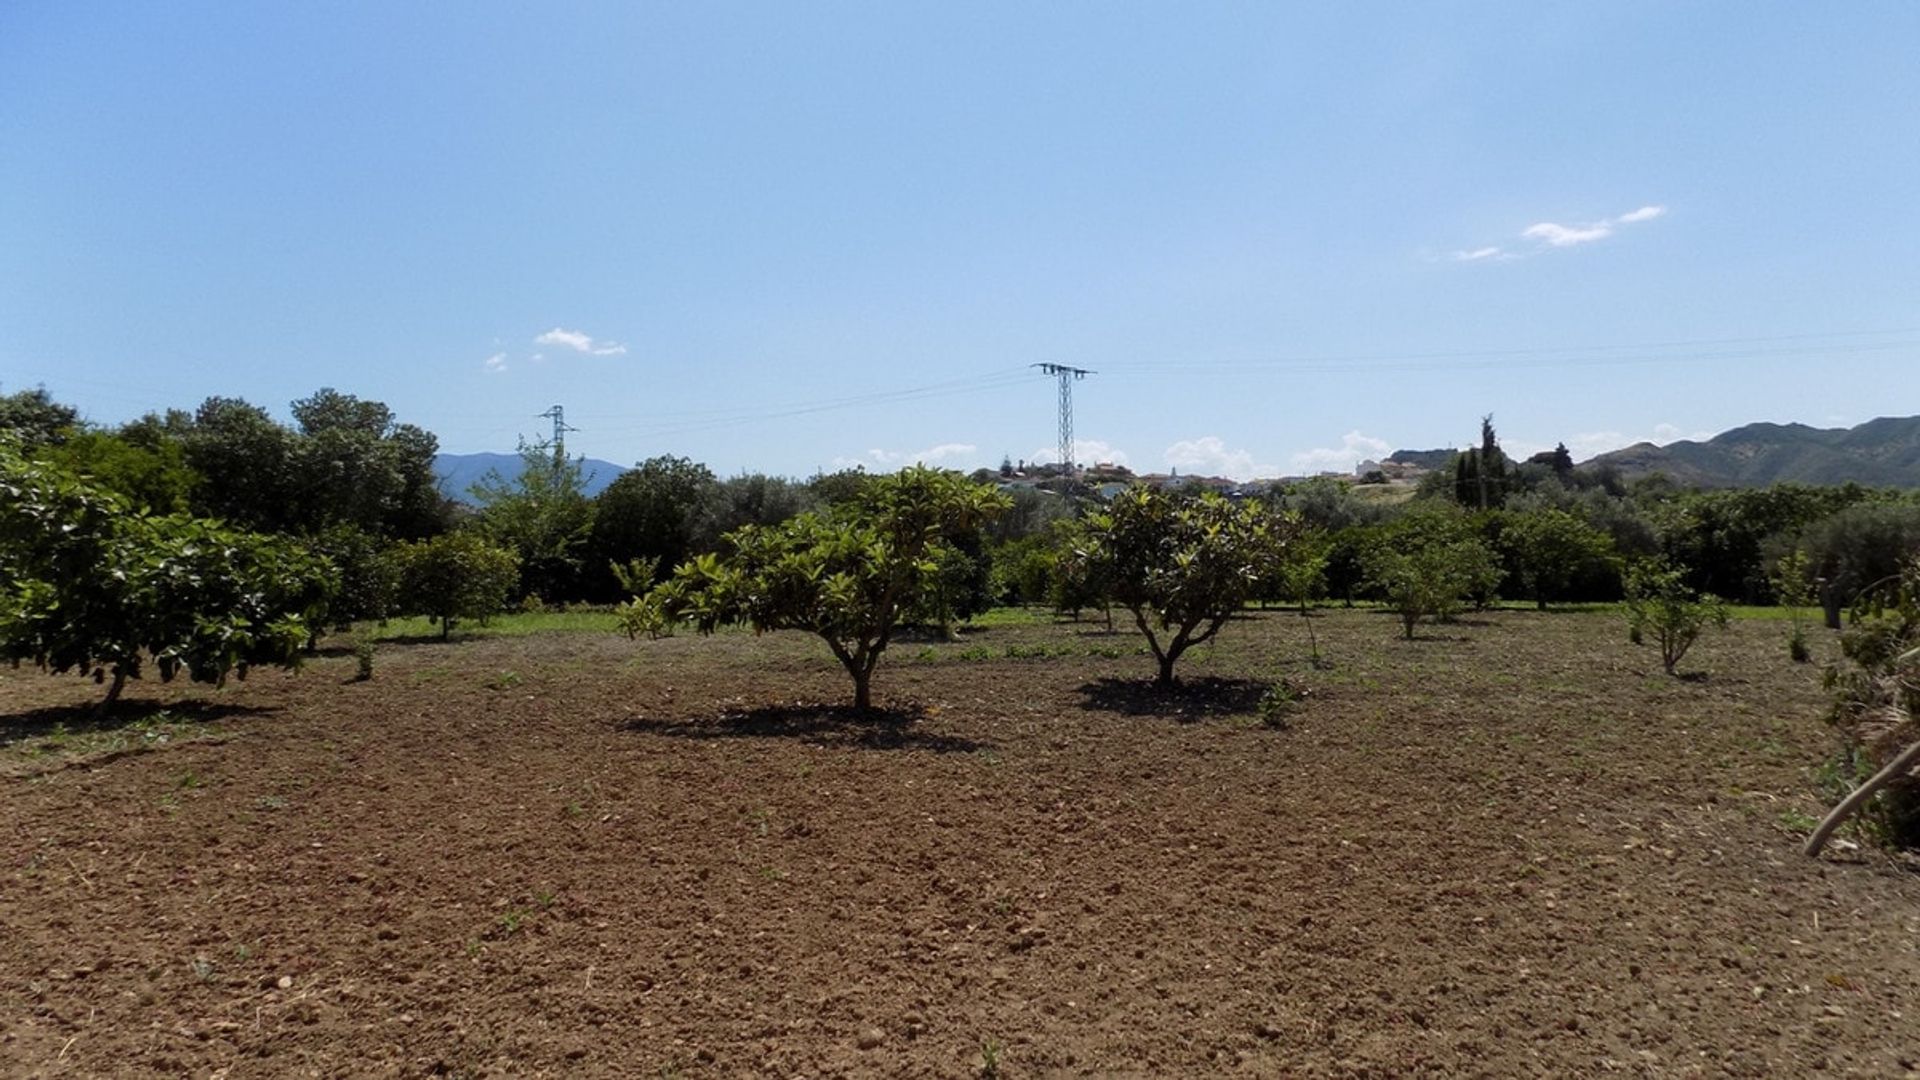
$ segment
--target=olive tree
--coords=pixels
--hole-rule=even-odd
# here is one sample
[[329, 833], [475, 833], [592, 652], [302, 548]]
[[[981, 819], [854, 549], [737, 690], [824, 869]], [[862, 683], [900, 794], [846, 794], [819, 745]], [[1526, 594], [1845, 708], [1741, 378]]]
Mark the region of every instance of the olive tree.
[[992, 488], [971, 483], [957, 474], [918, 466], [869, 480], [856, 498], [821, 513], [805, 512], [773, 526], [750, 525], [726, 534], [726, 553], [706, 553], [684, 563], [656, 590], [663, 613], [709, 634], [724, 625], [745, 624], [757, 631], [800, 630], [820, 635], [853, 680], [855, 707], [872, 708], [871, 677], [901, 618], [938, 571], [943, 553], [1006, 508], [1007, 500]]
[[1107, 585], [1115, 601], [1132, 613], [1157, 661], [1156, 687], [1173, 686], [1175, 664], [1187, 650], [1210, 640], [1255, 595], [1265, 571], [1283, 553], [1291, 528], [1254, 502], [1236, 504], [1214, 494], [1182, 495], [1136, 486], [1118, 495], [1104, 512], [1089, 516], [1085, 536], [1089, 546], [1079, 555]]
[[217, 522], [183, 516], [151, 517], [132, 512], [121, 498], [51, 466], [29, 462], [0, 445], [0, 658], [31, 662], [53, 673], [80, 671], [110, 685], [101, 708], [110, 706], [150, 660], [164, 682], [183, 672], [196, 681], [220, 683], [231, 673], [243, 678], [254, 664], [292, 666], [312, 620], [323, 610], [331, 590], [329, 565], [290, 540], [235, 531]]

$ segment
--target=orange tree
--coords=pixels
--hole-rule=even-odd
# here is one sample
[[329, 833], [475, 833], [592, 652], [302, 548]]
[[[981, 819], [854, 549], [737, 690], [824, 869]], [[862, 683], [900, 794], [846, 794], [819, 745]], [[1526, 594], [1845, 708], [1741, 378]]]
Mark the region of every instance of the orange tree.
[[730, 624], [747, 624], [757, 632], [793, 629], [820, 635], [852, 678], [857, 709], [871, 708], [871, 677], [904, 611], [915, 602], [937, 573], [943, 553], [1005, 509], [1009, 500], [991, 487], [973, 484], [958, 474], [917, 466], [866, 481], [857, 496], [822, 513], [803, 513], [775, 526], [746, 526], [725, 536], [726, 554], [703, 554], [681, 565], [653, 594], [667, 619], [692, 623], [702, 634]]
[[1297, 524], [1274, 517], [1256, 502], [1233, 503], [1217, 495], [1184, 496], [1136, 486], [1116, 496], [1105, 511], [1088, 517], [1081, 550], [1075, 553], [1110, 590], [1115, 601], [1130, 611], [1158, 662], [1157, 687], [1172, 686], [1176, 661], [1190, 648], [1213, 639], [1226, 622], [1243, 607], [1282, 556]]

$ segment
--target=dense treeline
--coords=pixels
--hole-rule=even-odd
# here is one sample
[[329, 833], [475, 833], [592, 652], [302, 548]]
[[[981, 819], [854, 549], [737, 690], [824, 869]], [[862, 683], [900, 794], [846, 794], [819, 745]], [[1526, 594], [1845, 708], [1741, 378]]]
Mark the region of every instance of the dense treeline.
[[[540, 444], [523, 445], [518, 476], [491, 475], [458, 500], [439, 490], [432, 470], [437, 440], [380, 403], [324, 389], [291, 404], [291, 424], [246, 401], [219, 397], [110, 428], [83, 423], [75, 410], [37, 389], [0, 396], [0, 435], [26, 459], [83, 478], [139, 512], [213, 519], [246, 533], [293, 538], [330, 564], [335, 581], [316, 629], [405, 613], [472, 619], [509, 604], [615, 603], [631, 595], [617, 570], [640, 566], [661, 580], [693, 556], [726, 550], [726, 536], [746, 526], [769, 527], [858, 500], [872, 478], [856, 469], [799, 480], [756, 474], [724, 478], [690, 459], [664, 454], [638, 463], [596, 496], [586, 495], [582, 464]], [[1476, 445], [1426, 477], [1410, 500], [1382, 499], [1388, 488], [1327, 477], [1271, 486], [1251, 497], [1298, 529], [1284, 556], [1264, 573], [1255, 595], [1274, 603], [1386, 601], [1417, 619], [1500, 598], [1538, 603], [1620, 600], [1629, 564], [1658, 559], [1690, 590], [1748, 604], [1777, 603], [1782, 588], [1810, 591], [1834, 626], [1853, 599], [1920, 548], [1920, 498], [1858, 485], [1685, 492], [1657, 477], [1628, 483], [1605, 471], [1577, 470], [1563, 447], [1521, 462], [1504, 454], [1488, 417]], [[974, 534], [950, 539], [929, 587], [940, 593], [927, 619], [946, 622], [996, 604], [1050, 604], [1064, 611], [1106, 610], [1112, 599], [1102, 584], [1074, 571], [1090, 514], [1105, 505], [1089, 491], [1014, 487], [1005, 511]], [[451, 568], [464, 566], [483, 585], [456, 589]], [[1781, 577], [1782, 562], [1796, 553], [1793, 581]]]

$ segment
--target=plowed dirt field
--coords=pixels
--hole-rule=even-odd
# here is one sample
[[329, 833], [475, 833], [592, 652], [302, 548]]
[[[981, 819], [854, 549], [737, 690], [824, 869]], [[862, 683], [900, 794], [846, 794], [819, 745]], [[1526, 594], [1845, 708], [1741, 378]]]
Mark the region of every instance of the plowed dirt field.
[[[4, 1076], [1256, 1076], [1896, 1075], [1920, 1065], [1920, 878], [1868, 847], [1816, 862], [1796, 853], [1803, 815], [1820, 811], [1809, 772], [1832, 749], [1816, 668], [1786, 662], [1782, 623], [1742, 622], [1700, 643], [1676, 680], [1609, 615], [1498, 611], [1403, 642], [1390, 615], [1335, 610], [1310, 620], [1332, 667], [1307, 664], [1305, 618], [1253, 612], [1185, 666], [1186, 691], [1163, 698], [1143, 688], [1151, 661], [1092, 623], [997, 625], [952, 644], [898, 643], [875, 680], [882, 718], [847, 714], [848, 682], [818, 641], [788, 634], [638, 641], [588, 633], [383, 646], [369, 683], [342, 654], [217, 690], [134, 684], [130, 716], [168, 712], [110, 732], [83, 731], [92, 683], [0, 671], [0, 1068]], [[1281, 675], [1310, 690], [1281, 729], [1259, 723], [1258, 694]]]

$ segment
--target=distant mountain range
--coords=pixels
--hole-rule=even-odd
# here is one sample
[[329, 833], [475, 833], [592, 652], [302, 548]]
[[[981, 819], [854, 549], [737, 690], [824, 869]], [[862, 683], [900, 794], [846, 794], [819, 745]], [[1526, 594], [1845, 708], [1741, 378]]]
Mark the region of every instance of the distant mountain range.
[[1855, 482], [1869, 486], [1920, 488], [1920, 417], [1880, 418], [1846, 429], [1820, 429], [1801, 424], [1754, 423], [1734, 429], [1702, 442], [1684, 440], [1663, 447], [1645, 442], [1597, 456], [1580, 467], [1611, 466], [1627, 477], [1661, 473], [1683, 487], [1762, 487], [1785, 481], [1821, 485]]
[[[516, 453], [498, 453], [484, 452], [467, 454], [436, 454], [434, 461], [434, 469], [441, 491], [453, 500], [471, 503], [470, 487], [496, 469], [502, 477], [510, 481], [519, 475], [522, 465], [520, 456]], [[583, 490], [590, 496], [596, 495], [627, 469], [610, 462], [589, 458], [584, 461], [583, 469], [584, 481]]]

